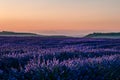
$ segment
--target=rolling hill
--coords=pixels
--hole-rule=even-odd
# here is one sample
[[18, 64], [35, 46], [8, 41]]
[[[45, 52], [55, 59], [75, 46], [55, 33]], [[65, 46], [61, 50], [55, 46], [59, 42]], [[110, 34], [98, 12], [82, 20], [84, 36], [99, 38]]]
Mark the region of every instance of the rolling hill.
[[94, 33], [86, 35], [85, 38], [120, 38], [120, 32], [116, 33]]
[[0, 31], [0, 36], [38, 36], [38, 34], [32, 33], [22, 33], [14, 32], [6, 31], [2, 31], [1, 33]]

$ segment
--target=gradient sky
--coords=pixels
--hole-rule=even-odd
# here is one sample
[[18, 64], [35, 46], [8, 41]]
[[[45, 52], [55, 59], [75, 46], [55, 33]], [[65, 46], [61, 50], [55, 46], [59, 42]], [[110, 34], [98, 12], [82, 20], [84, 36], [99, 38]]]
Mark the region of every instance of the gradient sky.
[[59, 34], [76, 35], [80, 35], [85, 33], [94, 32], [116, 32], [120, 31], [120, 0], [0, 0], [0, 29], [1, 31], [5, 30], [10, 31], [31, 32], [34, 32], [48, 34]]

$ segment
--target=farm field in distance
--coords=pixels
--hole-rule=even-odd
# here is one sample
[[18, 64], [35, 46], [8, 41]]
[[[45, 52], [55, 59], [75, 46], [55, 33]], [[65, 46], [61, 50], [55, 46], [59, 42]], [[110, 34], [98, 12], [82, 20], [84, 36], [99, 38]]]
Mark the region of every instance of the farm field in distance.
[[94, 38], [72, 38], [66, 37], [67, 38], [62, 38], [56, 37], [58, 38], [48, 37], [13, 37], [6, 37], [2, 36], [1, 38], [0, 36], [0, 80], [120, 80], [120, 39], [114, 39]]

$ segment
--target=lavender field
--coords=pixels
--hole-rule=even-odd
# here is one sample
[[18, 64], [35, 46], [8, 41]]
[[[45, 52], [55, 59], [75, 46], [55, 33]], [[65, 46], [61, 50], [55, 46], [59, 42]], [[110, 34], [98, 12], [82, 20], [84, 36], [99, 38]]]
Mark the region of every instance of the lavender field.
[[67, 38], [38, 37], [0, 37], [0, 80], [120, 80], [120, 39], [110, 39], [80, 38]]

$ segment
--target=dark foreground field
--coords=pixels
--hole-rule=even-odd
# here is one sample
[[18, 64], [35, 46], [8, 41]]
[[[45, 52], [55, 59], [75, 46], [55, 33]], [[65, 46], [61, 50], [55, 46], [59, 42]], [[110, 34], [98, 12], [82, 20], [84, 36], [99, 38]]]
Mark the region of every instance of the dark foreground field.
[[82, 38], [52, 38], [43, 37], [45, 38], [39, 37], [0, 37], [0, 80], [120, 80], [120, 39], [94, 39], [86, 38], [88, 39]]

